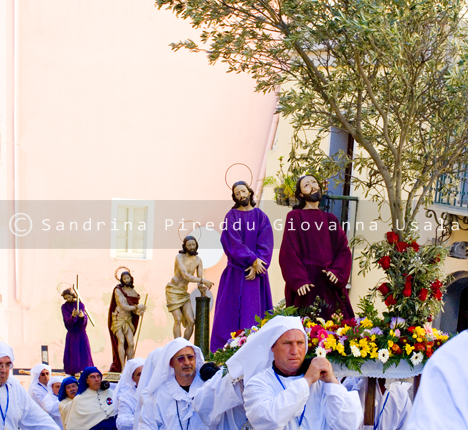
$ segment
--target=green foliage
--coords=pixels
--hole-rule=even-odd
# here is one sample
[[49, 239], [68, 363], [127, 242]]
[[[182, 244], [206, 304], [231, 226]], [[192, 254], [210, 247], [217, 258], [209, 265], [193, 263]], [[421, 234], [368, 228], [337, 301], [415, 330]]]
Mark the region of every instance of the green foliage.
[[[364, 0], [353, 2], [346, 0], [301, 1], [294, 0], [156, 0], [157, 8], [166, 7], [201, 30], [200, 43], [190, 40], [173, 43], [173, 50], [184, 48], [194, 52], [205, 52], [211, 64], [221, 61], [227, 65], [229, 72], [248, 72], [257, 81], [256, 91], [279, 91], [279, 112], [288, 117], [294, 128], [289, 172], [293, 178], [313, 168], [325, 177], [341, 172], [351, 161], [357, 176], [352, 179], [354, 186], [363, 190], [366, 196], [382, 205], [389, 203], [394, 231], [398, 221], [406, 230], [420, 208], [431, 201], [433, 188], [441, 174], [449, 175], [443, 191], [448, 192], [456, 186], [455, 176], [462, 165], [468, 162], [468, 28], [463, 23], [466, 0]], [[342, 152], [329, 156], [319, 148], [320, 139], [333, 128], [349, 133], [357, 144], [352, 159]], [[319, 129], [319, 137], [313, 141], [308, 140], [306, 134], [310, 129]]]
[[375, 309], [374, 299], [372, 294], [368, 294], [368, 295], [360, 298], [358, 305], [358, 309], [361, 311], [356, 314], [361, 318], [368, 318], [372, 322], [374, 326], [378, 326], [380, 322], [380, 318], [377, 309]]

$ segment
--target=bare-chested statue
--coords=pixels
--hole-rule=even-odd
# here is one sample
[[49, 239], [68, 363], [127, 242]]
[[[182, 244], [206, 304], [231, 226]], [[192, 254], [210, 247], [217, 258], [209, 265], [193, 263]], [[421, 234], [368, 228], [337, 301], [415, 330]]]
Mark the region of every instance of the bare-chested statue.
[[[197, 256], [198, 242], [193, 236], [187, 236], [183, 241], [182, 249], [175, 259], [174, 276], [171, 281], [166, 287], [166, 297], [168, 309], [172, 314], [174, 319], [174, 325], [173, 330], [174, 338], [181, 337], [181, 322], [185, 328], [184, 338], [189, 340], [193, 332], [195, 322], [194, 315], [188, 291], [188, 283], [193, 282], [197, 283], [202, 296], [205, 296], [207, 289], [211, 289], [214, 284], [210, 281], [203, 278], [203, 269], [202, 260]], [[193, 276], [196, 270], [197, 276]]]
[[121, 372], [125, 365], [125, 361], [134, 358], [134, 335], [138, 325], [139, 319], [145, 312], [146, 306], [138, 304], [140, 296], [134, 289], [133, 284], [134, 280], [127, 268], [127, 271], [122, 272], [120, 278], [120, 283], [114, 289], [109, 310], [108, 324], [112, 344], [113, 356], [113, 362], [110, 368], [110, 372]]

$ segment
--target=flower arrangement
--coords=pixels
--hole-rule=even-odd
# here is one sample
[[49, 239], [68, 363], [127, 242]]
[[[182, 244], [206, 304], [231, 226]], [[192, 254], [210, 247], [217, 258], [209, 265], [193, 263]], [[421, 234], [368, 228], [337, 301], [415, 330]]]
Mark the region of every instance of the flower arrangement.
[[[301, 316], [301, 320], [308, 337], [308, 357], [322, 356], [328, 358], [332, 362], [345, 365], [350, 369], [360, 372], [362, 364], [369, 360], [382, 363], [384, 373], [391, 365], [398, 365], [402, 359], [407, 361], [412, 369], [416, 365], [425, 363], [439, 347], [449, 339], [448, 335], [432, 327], [427, 323], [423, 326], [409, 326], [406, 320], [400, 317], [392, 317], [389, 321], [379, 318], [370, 297], [364, 297], [359, 304], [361, 312], [359, 317], [346, 320], [340, 315], [334, 314], [331, 320], [326, 321], [318, 317]], [[224, 347], [216, 352], [213, 358], [217, 363], [224, 363], [244, 344], [270, 319], [277, 315], [297, 315], [297, 309], [293, 307], [285, 308], [277, 308], [271, 313], [267, 313], [263, 320], [259, 320], [259, 324], [250, 328], [234, 332]]]
[[443, 246], [429, 245], [422, 246], [417, 243], [417, 237], [406, 236], [402, 242], [396, 232], [391, 231], [385, 234], [385, 240], [370, 245], [362, 253], [360, 258], [361, 275], [370, 270], [372, 264], [384, 270], [386, 278], [382, 280], [370, 291], [374, 298], [379, 295], [389, 310], [383, 314], [388, 319], [394, 316], [403, 318], [410, 326], [423, 325], [433, 319], [441, 309], [443, 295], [446, 289], [446, 278], [443, 272], [443, 263], [448, 252]]
[[[346, 365], [349, 369], [359, 371], [366, 360], [378, 361], [383, 364], [383, 373], [392, 365], [398, 365], [402, 359], [407, 361], [412, 369], [417, 364], [424, 364], [441, 345], [449, 339], [448, 335], [432, 327], [427, 323], [423, 326], [408, 326], [407, 321], [400, 317], [392, 317], [390, 321], [377, 317], [376, 312], [369, 317], [361, 313], [359, 317], [346, 320], [340, 315], [333, 315], [331, 320], [325, 321], [319, 317], [315, 322], [307, 317], [303, 319], [304, 328], [309, 338], [309, 344], [308, 355], [327, 357], [330, 361]], [[368, 298], [361, 299], [360, 308], [369, 307], [371, 303]]]

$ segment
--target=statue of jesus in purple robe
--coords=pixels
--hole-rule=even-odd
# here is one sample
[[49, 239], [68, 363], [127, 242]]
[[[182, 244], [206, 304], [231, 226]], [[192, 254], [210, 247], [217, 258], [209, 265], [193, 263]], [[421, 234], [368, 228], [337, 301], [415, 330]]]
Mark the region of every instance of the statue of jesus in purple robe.
[[82, 371], [87, 367], [94, 367], [91, 353], [89, 341], [86, 333], [86, 329], [88, 318], [86, 314], [84, 305], [80, 300], [78, 312], [77, 305], [76, 294], [71, 289], [67, 289], [61, 294], [66, 301], [62, 306], [62, 313], [65, 326], [67, 331], [64, 354], [64, 370], [66, 374], [74, 375]]
[[325, 319], [329, 319], [334, 312], [340, 311], [346, 319], [354, 317], [354, 313], [350, 303], [346, 287], [349, 279], [352, 262], [352, 257], [345, 234], [334, 214], [322, 212], [319, 208], [319, 203], [322, 197], [321, 186], [314, 176], [308, 175], [300, 178], [297, 183], [295, 195], [299, 202], [287, 215], [279, 257], [279, 261], [282, 273], [286, 283], [285, 290], [286, 306], [295, 306], [299, 308], [306, 308], [314, 303], [317, 296], [328, 306], [323, 307], [320, 316]]
[[226, 215], [221, 240], [224, 251], [227, 256], [228, 263], [221, 277], [217, 295], [213, 329], [210, 348], [213, 352], [224, 346], [231, 337], [231, 333], [241, 329], [248, 328], [256, 324], [255, 315], [263, 317], [265, 312], [273, 308], [269, 280], [267, 270], [271, 261], [273, 249], [273, 233], [269, 219], [263, 211], [255, 207], [256, 203], [253, 199], [254, 192], [247, 183], [240, 181], [234, 184], [232, 188], [232, 195], [235, 205]]

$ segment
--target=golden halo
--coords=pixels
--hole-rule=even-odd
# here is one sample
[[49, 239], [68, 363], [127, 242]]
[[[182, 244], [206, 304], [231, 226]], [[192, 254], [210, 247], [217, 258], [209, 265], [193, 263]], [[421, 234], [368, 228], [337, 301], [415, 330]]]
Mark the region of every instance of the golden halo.
[[74, 285], [71, 284], [67, 282], [63, 281], [64, 282], [60, 282], [57, 286], [57, 288], [56, 286], [58, 292], [61, 294], [63, 292], [59, 290], [59, 286], [62, 284], [66, 284], [70, 286], [73, 290], [74, 289]]
[[234, 163], [226, 170], [225, 177], [225, 182], [229, 189], [232, 189], [232, 186], [229, 185], [227, 181], [227, 174], [232, 167], [236, 165], [241, 165], [245, 166], [249, 170], [251, 177], [250, 183], [249, 186], [251, 188], [253, 180], [253, 175], [252, 171], [249, 166], [243, 163]]
[[[190, 220], [185, 220], [187, 221], [182, 221], [182, 224], [185, 224], [187, 222], [191, 222], [193, 227], [193, 224], [198, 224], [198, 229], [200, 229], [200, 236], [197, 242], [199, 242], [201, 238], [201, 223], [197, 221], [197, 222]], [[182, 243], [183, 241], [183, 240], [180, 235], [180, 231], [181, 225], [179, 225], [178, 232], [178, 236], [181, 241]]]
[[118, 282], [119, 281], [120, 283], [120, 278], [117, 277], [117, 274], [120, 269], [126, 269], [126, 271], [128, 271], [131, 276], [131, 272], [129, 268], [128, 270], [128, 268], [124, 266], [119, 266], [121, 267], [118, 267], [115, 271], [114, 275]]

